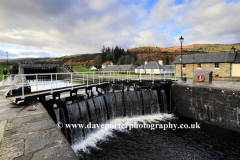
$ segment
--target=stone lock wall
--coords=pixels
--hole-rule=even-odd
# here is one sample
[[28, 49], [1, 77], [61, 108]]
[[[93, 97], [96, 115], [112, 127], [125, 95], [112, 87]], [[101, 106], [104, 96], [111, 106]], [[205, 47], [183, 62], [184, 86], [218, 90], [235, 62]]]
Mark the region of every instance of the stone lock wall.
[[[182, 69], [182, 73], [185, 74], [186, 74], [187, 77], [191, 77], [193, 76], [193, 72], [197, 70], [206, 70], [213, 71], [213, 78], [215, 74], [218, 74], [220, 76], [231, 76], [231, 64], [229, 63], [219, 63], [219, 69], [215, 69], [214, 67], [214, 63], [201, 63], [201, 69], [199, 69], [197, 68], [197, 64], [186, 64], [186, 69]], [[181, 76], [181, 64], [175, 64], [176, 70], [177, 71], [176, 76]]]
[[208, 123], [226, 128], [240, 132], [240, 90], [221, 88], [215, 88], [207, 86], [194, 86], [177, 84], [173, 83], [171, 91], [171, 102], [174, 112], [182, 116], [202, 121]]

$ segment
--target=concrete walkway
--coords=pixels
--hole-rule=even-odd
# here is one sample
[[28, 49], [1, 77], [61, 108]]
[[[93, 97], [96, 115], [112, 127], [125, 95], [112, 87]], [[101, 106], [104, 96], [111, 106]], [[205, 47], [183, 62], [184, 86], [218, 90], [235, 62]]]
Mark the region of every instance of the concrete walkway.
[[19, 160], [54, 159], [60, 160], [63, 159], [78, 159], [76, 155], [73, 151], [71, 147], [63, 135], [60, 130], [57, 129], [56, 125], [50, 117], [45, 109], [40, 102], [34, 104], [37, 109], [34, 111], [28, 111], [28, 109], [33, 109], [33, 105], [21, 104], [17, 105], [13, 103], [5, 98], [4, 94], [8, 89], [2, 86], [0, 89], [0, 160], [16, 159]]
[[[236, 89], [240, 89], [240, 82], [232, 81], [212, 81], [212, 84], [206, 85], [204, 86], [209, 86], [221, 88], [225, 88]], [[176, 80], [178, 80], [177, 83], [181, 83], [187, 85], [202, 85], [200, 84], [193, 84], [193, 79], [187, 79], [187, 81], [185, 82], [181, 82], [180, 78], [178, 79]]]

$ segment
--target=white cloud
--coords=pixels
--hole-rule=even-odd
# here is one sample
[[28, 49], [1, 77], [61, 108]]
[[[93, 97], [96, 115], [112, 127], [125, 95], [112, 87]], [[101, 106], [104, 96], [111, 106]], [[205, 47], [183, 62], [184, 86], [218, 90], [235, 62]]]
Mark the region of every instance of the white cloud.
[[237, 4], [231, 3], [227, 3], [219, 0], [209, 2], [205, 0], [204, 2], [200, 3], [196, 6], [187, 10], [181, 15], [176, 18], [176, 26], [188, 26], [190, 27], [183, 32], [186, 38], [187, 44], [202, 43], [220, 43], [224, 44], [229, 43], [235, 43], [239, 42], [240, 38], [239, 39], [240, 33], [240, 24], [238, 23], [240, 19], [240, 12], [239, 8], [240, 6], [240, 2], [236, 3]]
[[185, 38], [184, 45], [196, 43], [237, 43], [240, 39], [240, 23], [238, 23], [240, 19], [240, 2], [234, 2], [227, 3], [223, 0], [195, 0], [191, 2], [186, 1], [180, 5], [175, 4], [174, 0], [165, 1], [161, 0], [152, 7], [147, 10], [145, 5], [152, 1], [148, 0], [135, 1], [117, 0], [90, 0], [86, 1], [72, 0], [34, 0], [26, 0], [22, 1], [16, 0], [1, 1], [0, 10], [0, 43], [9, 46], [13, 45], [19, 47], [7, 48], [0, 48], [21, 56], [26, 56], [30, 48], [33, 54], [43, 52], [52, 56], [54, 55], [59, 56], [69, 54], [93, 53], [100, 52], [103, 45], [113, 47], [117, 45], [125, 49], [133, 47], [146, 46], [152, 46], [167, 47], [180, 45], [178, 39], [181, 35]]

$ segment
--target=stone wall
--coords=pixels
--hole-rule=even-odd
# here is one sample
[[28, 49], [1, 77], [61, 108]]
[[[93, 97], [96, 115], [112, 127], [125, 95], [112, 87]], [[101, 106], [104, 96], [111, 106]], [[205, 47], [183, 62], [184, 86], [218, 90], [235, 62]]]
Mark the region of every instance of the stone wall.
[[[4, 136], [0, 138], [0, 160], [6, 160], [10, 159], [21, 160], [37, 160], [35, 159], [44, 160], [58, 160], [62, 159], [71, 160], [75, 160], [79, 159], [76, 155], [72, 149], [70, 145], [49, 115], [45, 108], [43, 107], [41, 103], [35, 103], [36, 110], [33, 111], [33, 105], [28, 105], [23, 103], [18, 105], [8, 102], [11, 103], [2, 107], [4, 112], [0, 112], [0, 129], [3, 122]], [[0, 102], [7, 101], [0, 96], [1, 100]], [[30, 108], [32, 111], [29, 111]]]
[[[229, 63], [219, 63], [219, 69], [215, 69], [214, 67], [214, 63], [201, 63], [201, 69], [197, 68], [197, 64], [186, 64], [186, 69], [183, 68], [182, 71], [183, 74], [186, 74], [187, 77], [191, 77], [193, 76], [193, 72], [197, 70], [206, 70], [213, 71], [213, 77], [216, 73], [217, 74], [220, 76], [231, 76], [231, 64]], [[175, 64], [176, 69], [177, 73], [176, 71], [176, 76], [181, 76], [181, 64]]]
[[240, 132], [240, 108], [239, 104], [240, 100], [240, 90], [221, 88], [217, 88], [206, 86], [194, 86], [177, 84], [173, 83], [171, 91], [171, 102], [173, 110], [179, 115], [198, 120], [208, 123], [226, 128]]

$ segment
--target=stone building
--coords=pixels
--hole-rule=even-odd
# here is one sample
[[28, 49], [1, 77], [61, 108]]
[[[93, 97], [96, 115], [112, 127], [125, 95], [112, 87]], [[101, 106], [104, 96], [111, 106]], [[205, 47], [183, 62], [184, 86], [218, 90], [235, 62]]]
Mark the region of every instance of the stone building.
[[[182, 72], [183, 76], [190, 77], [194, 76], [193, 75], [194, 71], [199, 70], [208, 70], [213, 72], [213, 76], [240, 76], [240, 52], [236, 52], [234, 47], [232, 47], [230, 52], [226, 52], [212, 53], [204, 54], [186, 55], [182, 55]], [[175, 66], [176, 76], [181, 76], [181, 55], [177, 56], [177, 57], [174, 62], [173, 62]]]

